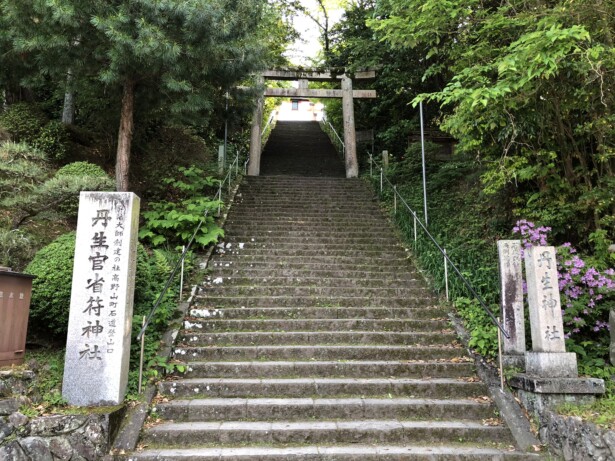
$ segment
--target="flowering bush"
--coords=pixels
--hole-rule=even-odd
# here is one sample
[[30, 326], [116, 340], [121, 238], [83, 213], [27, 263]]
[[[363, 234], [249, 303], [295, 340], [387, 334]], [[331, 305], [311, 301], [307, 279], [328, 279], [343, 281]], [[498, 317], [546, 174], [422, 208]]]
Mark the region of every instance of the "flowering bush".
[[[609, 328], [608, 322], [609, 310], [615, 307], [615, 270], [611, 268], [601, 271], [590, 265], [580, 256], [570, 243], [565, 243], [556, 248], [559, 288], [561, 293], [564, 327], [570, 350], [584, 355], [593, 349], [594, 355], [606, 357], [608, 353], [609, 338], [607, 333]], [[513, 233], [520, 235], [522, 242], [522, 248], [528, 248], [532, 246], [546, 246], [550, 227], [538, 227], [533, 223], [526, 220], [519, 220], [513, 229]]]

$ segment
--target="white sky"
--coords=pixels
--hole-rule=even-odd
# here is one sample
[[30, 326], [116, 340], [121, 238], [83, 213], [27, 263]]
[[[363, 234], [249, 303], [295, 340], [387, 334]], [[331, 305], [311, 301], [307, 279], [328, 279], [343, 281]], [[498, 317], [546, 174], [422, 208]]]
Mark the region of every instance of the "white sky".
[[[306, 66], [310, 65], [310, 60], [318, 55], [322, 50], [322, 46], [319, 42], [320, 34], [320, 30], [313, 20], [304, 15], [298, 15], [294, 20], [293, 24], [295, 28], [301, 36], [301, 40], [294, 42], [285, 54], [292, 64], [300, 66]], [[330, 29], [335, 22], [340, 20], [344, 10], [340, 8], [329, 7], [328, 11], [329, 15]], [[314, 0], [301, 0], [303, 5], [313, 11], [318, 11], [318, 3]]]

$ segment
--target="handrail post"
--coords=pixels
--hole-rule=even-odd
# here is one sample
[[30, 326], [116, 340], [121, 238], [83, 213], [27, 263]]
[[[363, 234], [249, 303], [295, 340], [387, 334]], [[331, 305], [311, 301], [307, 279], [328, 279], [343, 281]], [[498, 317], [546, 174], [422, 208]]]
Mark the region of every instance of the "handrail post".
[[415, 244], [417, 241], [417, 217], [415, 212], [413, 212], [414, 222], [414, 238]]
[[[503, 373], [502, 350], [502, 338], [501, 340], [502, 333], [500, 329], [501, 328], [497, 328], [498, 336], [498, 360], [499, 364], [500, 384], [502, 392], [504, 389], [504, 377]], [[500, 321], [503, 325], [503, 321], [501, 317], [500, 316]]]
[[446, 300], [449, 301], [449, 292], [448, 271], [448, 261], [446, 249], [443, 249], [444, 261], [444, 268], [445, 286]]
[[370, 174], [370, 178], [374, 177], [373, 176], [373, 160], [372, 155], [369, 155]]
[[394, 192], [394, 213], [396, 216], [397, 212], [397, 185], [393, 186]]
[[[144, 357], [145, 331], [141, 336], [140, 352], [139, 373], [138, 388], [138, 392], [140, 395], [142, 388], [143, 365]], [[142, 324], [142, 328], [146, 327], [145, 326], [146, 320], [146, 316], [143, 316]]]
[[380, 171], [380, 192], [382, 196], [383, 190], [383, 169], [381, 166]]
[[[183, 294], [184, 276], [184, 271], [185, 267], [184, 262], [184, 258], [182, 258], [181, 264], [180, 279], [179, 296], [179, 300], [182, 301]], [[182, 245], [182, 256], [186, 250], [185, 244], [183, 247]]]

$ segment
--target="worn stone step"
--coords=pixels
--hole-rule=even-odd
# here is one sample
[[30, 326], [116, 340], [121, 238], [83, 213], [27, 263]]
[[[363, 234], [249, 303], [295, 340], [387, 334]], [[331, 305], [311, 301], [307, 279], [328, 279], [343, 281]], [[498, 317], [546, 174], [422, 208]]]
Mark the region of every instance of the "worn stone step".
[[[404, 308], [358, 308], [338, 307], [334, 308], [322, 307], [307, 307], [285, 308], [266, 307], [250, 308], [230, 308], [210, 309], [195, 303], [189, 312], [189, 321], [193, 322], [197, 319], [208, 319], [221, 318], [229, 320], [236, 320], [241, 319], [250, 320], [279, 319], [277, 320], [292, 319], [304, 320], [317, 319], [383, 319], [425, 320], [446, 318], [449, 311], [441, 306], [425, 307], [420, 309]], [[437, 327], [437, 324], [433, 324], [429, 327]], [[443, 321], [442, 325], [447, 326]]]
[[281, 378], [312, 377], [378, 378], [457, 378], [474, 376], [474, 365], [470, 358], [463, 357], [453, 361], [448, 360], [432, 361], [372, 361], [359, 360], [353, 361], [276, 361], [272, 362], [260, 361], [232, 362], [191, 362], [180, 376], [191, 378], [223, 377], [230, 378]]
[[366, 318], [332, 319], [304, 319], [300, 318], [286, 319], [248, 319], [204, 318], [184, 321], [184, 330], [191, 332], [260, 331], [274, 332], [307, 331], [367, 331], [390, 332], [399, 331], [428, 332], [448, 330], [450, 326], [448, 320], [444, 318], [434, 320], [430, 319], [411, 320], [407, 319], [370, 319]]
[[326, 223], [316, 220], [308, 222], [297, 220], [279, 223], [268, 220], [257, 221], [251, 220], [240, 220], [237, 218], [236, 222], [226, 222], [224, 227], [225, 231], [225, 235], [246, 235], [245, 241], [251, 241], [252, 238], [256, 239], [265, 235], [274, 235], [283, 236], [287, 232], [324, 233], [328, 232], [331, 235], [343, 235], [347, 233], [364, 236], [371, 236], [380, 229], [389, 234], [390, 229], [386, 221], [380, 220], [377, 227], [373, 223], [359, 222], [354, 223], [350, 226], [330, 222]]
[[492, 403], [468, 399], [449, 400], [400, 398], [394, 399], [347, 398], [337, 399], [290, 398], [286, 399], [249, 399], [231, 398], [229, 399], [204, 399], [178, 400], [156, 404], [155, 411], [162, 419], [186, 422], [197, 421], [231, 421], [236, 420], [275, 421], [284, 420], [291, 421], [315, 419], [335, 420], [346, 419], [362, 420], [369, 419], [408, 420], [480, 420], [496, 417]]
[[399, 243], [397, 237], [391, 230], [386, 228], [361, 231], [348, 230], [344, 231], [320, 230], [306, 230], [301, 228], [292, 230], [286, 229], [280, 229], [276, 232], [268, 231], [261, 235], [255, 235], [239, 229], [229, 231], [226, 227], [227, 232], [224, 239], [225, 242], [230, 242], [234, 245], [241, 243], [249, 244], [250, 243], [268, 242], [282, 240], [286, 240], [290, 241], [302, 239], [323, 239], [339, 241], [341, 239], [357, 239], [383, 241]]
[[201, 443], [231, 443], [235, 444], [248, 443], [347, 443], [433, 443], [438, 444], [462, 440], [467, 443], [476, 442], [484, 443], [496, 440], [501, 443], [512, 443], [510, 433], [505, 427], [484, 425], [480, 422], [464, 421], [434, 421], [364, 420], [360, 421], [268, 421], [245, 422], [241, 421], [164, 423], [145, 430], [144, 440], [150, 443], [188, 445], [193, 444], [197, 440]]
[[284, 235], [280, 234], [272, 235], [265, 235], [257, 238], [235, 235], [231, 234], [226, 236], [223, 243], [226, 249], [237, 250], [239, 245], [243, 243], [243, 249], [253, 247], [262, 247], [263, 244], [269, 247], [275, 247], [281, 245], [302, 245], [306, 244], [310, 245], [315, 244], [331, 246], [329, 245], [363, 245], [380, 246], [385, 245], [399, 247], [400, 245], [399, 240], [392, 235], [387, 237], [379, 236], [368, 236], [357, 234], [350, 236], [340, 234], [338, 235], [310, 235], [306, 232], [307, 235]]
[[358, 278], [326, 276], [316, 277], [307, 276], [281, 277], [269, 272], [261, 272], [260, 277], [225, 276], [218, 275], [218, 271], [205, 279], [202, 285], [209, 286], [218, 284], [226, 286], [231, 285], [236, 288], [241, 287], [252, 287], [256, 285], [301, 287], [313, 287], [317, 286], [323, 288], [374, 288], [425, 289], [425, 284], [423, 280], [416, 279], [382, 278], [368, 277]]
[[298, 246], [286, 245], [272, 246], [262, 245], [258, 247], [250, 247], [239, 250], [224, 251], [216, 250], [217, 255], [255, 256], [266, 257], [281, 257], [292, 256], [299, 257], [315, 255], [337, 257], [335, 256], [374, 257], [382, 259], [407, 257], [406, 253], [402, 248], [390, 247], [354, 246], [346, 247], [342, 245], [334, 245], [330, 246], [317, 244], [306, 244]]
[[409, 275], [417, 273], [411, 267], [408, 258], [383, 260], [366, 258], [354, 258], [350, 256], [341, 257], [313, 256], [313, 255], [300, 258], [293, 257], [279, 258], [246, 257], [232, 256], [214, 257], [209, 267], [227, 270], [244, 270], [248, 271], [257, 269], [264, 270], [281, 270], [280, 274], [287, 270], [300, 270], [311, 271], [316, 270], [340, 272], [359, 271], [371, 271], [379, 269], [382, 276], [407, 272]]
[[465, 356], [465, 351], [457, 347], [440, 345], [436, 346], [408, 345], [401, 346], [385, 345], [261, 345], [257, 346], [238, 346], [206, 347], [176, 346], [173, 351], [173, 358], [184, 361], [193, 360], [197, 361], [206, 360], [220, 361], [255, 360], [293, 360], [297, 361], [310, 360], [422, 360], [453, 359]]
[[238, 397], [246, 398], [263, 397], [272, 397], [276, 398], [301, 396], [306, 397], [318, 396], [323, 397], [338, 396], [373, 397], [390, 398], [394, 397], [454, 399], [467, 398], [486, 398], [487, 390], [483, 383], [453, 379], [442, 378], [424, 379], [399, 378], [395, 379], [377, 378], [366, 379], [344, 378], [250, 379], [210, 378], [192, 378], [175, 381], [161, 381], [158, 385], [159, 392], [164, 395], [176, 397], [199, 398]]
[[252, 296], [198, 296], [197, 301], [203, 305], [211, 307], [255, 307], [268, 305], [274, 307], [292, 307], [296, 306], [315, 307], [336, 307], [340, 306], [355, 307], [380, 307], [384, 306], [395, 307], [414, 307], [418, 308], [431, 305], [435, 302], [433, 297], [426, 295], [419, 297], [387, 297], [329, 296], [298, 297], [288, 296], [268, 296], [264, 297]]
[[400, 461], [535, 461], [541, 459], [539, 454], [514, 451], [514, 448], [498, 448], [462, 445], [464, 443], [444, 445], [387, 445], [379, 443], [372, 445], [361, 445], [361, 444], [326, 446], [305, 445], [288, 447], [260, 446], [222, 447], [218, 445], [214, 448], [172, 448], [148, 449], [131, 455], [125, 459], [135, 461], [242, 461]]
[[252, 200], [242, 197], [234, 202], [233, 212], [238, 214], [244, 212], [249, 213], [258, 210], [265, 213], [292, 212], [298, 211], [301, 212], [331, 212], [376, 211], [381, 212], [381, 207], [376, 201], [366, 201], [341, 194], [336, 197], [330, 197], [325, 200], [319, 200], [318, 202], [297, 200], [293, 201], [286, 200], [264, 199], [256, 199]]
[[426, 332], [350, 332], [346, 331], [308, 332], [286, 331], [288, 332], [233, 332], [211, 333], [199, 333], [191, 332], [183, 334], [178, 337], [179, 344], [204, 347], [209, 346], [235, 346], [258, 345], [302, 345], [313, 344], [326, 345], [341, 344], [364, 345], [409, 345], [420, 344], [426, 346], [449, 344], [456, 340], [456, 336], [452, 331]]
[[272, 283], [276, 285], [299, 283], [313, 283], [325, 286], [369, 286], [380, 282], [384, 286], [392, 286], [401, 285], [405, 286], [419, 283], [424, 284], [424, 280], [418, 273], [390, 272], [370, 272], [353, 270], [339, 271], [332, 270], [290, 269], [281, 268], [273, 273], [270, 269], [253, 268], [249, 269], [236, 267], [232, 268], [219, 267], [215, 266], [210, 275], [206, 276], [204, 281], [209, 282], [219, 277], [225, 280], [232, 280], [235, 285], [248, 285], [256, 282], [261, 283]]
[[393, 297], [416, 298], [424, 293], [425, 288], [421, 286], [393, 288], [346, 286], [331, 287], [309, 286], [278, 286], [270, 285], [238, 286], [227, 280], [226, 283], [212, 284], [205, 287], [200, 290], [199, 295], [215, 297], [224, 296], [253, 297], [273, 297], [290, 296], [299, 298], [306, 297], [365, 297], [369, 298], [376, 297], [382, 298], [389, 297]]

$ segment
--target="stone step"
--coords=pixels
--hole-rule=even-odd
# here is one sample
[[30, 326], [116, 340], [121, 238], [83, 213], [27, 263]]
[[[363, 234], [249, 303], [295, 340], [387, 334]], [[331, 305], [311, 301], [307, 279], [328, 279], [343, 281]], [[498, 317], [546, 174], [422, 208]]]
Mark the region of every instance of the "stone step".
[[[448, 314], [448, 309], [438, 306], [417, 309], [407, 308], [356, 308], [340, 307], [336, 308], [318, 307], [277, 308], [273, 307], [243, 308], [232, 308], [210, 309], [203, 307], [197, 303], [189, 310], [189, 321], [194, 323], [196, 319], [207, 319], [222, 318], [228, 320], [255, 320], [276, 319], [280, 320], [289, 319], [305, 320], [324, 319], [382, 319], [424, 320], [446, 318]], [[442, 322], [442, 328], [446, 328], [447, 324]], [[436, 327], [439, 325], [434, 323], [429, 327]]]
[[240, 420], [244, 421], [281, 420], [291, 421], [315, 419], [334, 420], [348, 419], [361, 420], [369, 419], [402, 420], [478, 420], [495, 418], [495, 412], [492, 403], [469, 399], [449, 400], [400, 398], [392, 399], [348, 398], [336, 399], [291, 398], [285, 399], [252, 399], [231, 398], [227, 399], [204, 399], [178, 400], [156, 404], [155, 411], [161, 419], [186, 422], [203, 421], [227, 421]]
[[302, 245], [306, 244], [333, 245], [369, 245], [390, 246], [399, 247], [399, 240], [392, 235], [387, 237], [379, 236], [373, 236], [355, 235], [349, 236], [341, 234], [337, 235], [312, 235], [308, 232], [305, 232], [306, 235], [271, 235], [267, 235], [260, 237], [249, 237], [230, 234], [224, 240], [225, 246], [231, 245], [230, 249], [237, 250], [239, 243], [243, 244], [243, 248], [258, 247], [265, 245], [268, 247], [275, 247], [281, 245]]
[[323, 345], [345, 344], [362, 345], [411, 345], [418, 344], [430, 346], [435, 345], [447, 345], [456, 340], [456, 335], [451, 331], [429, 332], [358, 332], [338, 331], [316, 332], [262, 332], [254, 332], [188, 333], [183, 334], [178, 337], [179, 344], [204, 347], [209, 346], [237, 346], [260, 345], [312, 345], [316, 344]]
[[462, 357], [454, 361], [447, 360], [433, 361], [367, 361], [363, 360], [351, 361], [308, 361], [304, 362], [292, 361], [280, 361], [268, 362], [264, 361], [230, 362], [190, 362], [185, 371], [180, 376], [190, 378], [211, 378], [215, 377], [236, 378], [281, 378], [314, 377], [375, 378], [457, 378], [474, 376], [474, 365], [470, 358]]
[[209, 378], [191, 378], [174, 381], [162, 381], [157, 385], [160, 394], [177, 398], [226, 398], [230, 397], [253, 398], [293, 398], [298, 396], [309, 397], [339, 397], [343, 396], [392, 398], [397, 397], [433, 399], [457, 399], [476, 398], [485, 399], [488, 391], [482, 383], [458, 379], [441, 378], [423, 379], [399, 378], [395, 379], [377, 378], [366, 379], [342, 378], [253, 379]]
[[248, 244], [250, 242], [267, 242], [280, 240], [313, 239], [331, 239], [338, 240], [343, 238], [348, 239], [363, 239], [391, 241], [395, 243], [399, 242], [396, 235], [389, 229], [376, 229], [361, 231], [350, 230], [342, 231], [334, 231], [329, 228], [326, 230], [307, 230], [299, 228], [292, 230], [286, 229], [278, 229], [277, 234], [267, 230], [263, 235], [255, 235], [247, 232], [242, 229], [238, 229], [231, 231], [227, 230], [224, 242], [231, 242], [235, 245], [240, 242]]
[[163, 423], [145, 430], [143, 436], [145, 443], [187, 445], [194, 444], [195, 440], [202, 444], [213, 443], [239, 444], [246, 443], [285, 444], [308, 443], [335, 443], [339, 444], [354, 443], [380, 444], [411, 443], [430, 443], [439, 444], [462, 440], [468, 443], [486, 443], [495, 440], [501, 443], [512, 443], [510, 434], [506, 427], [485, 425], [479, 422], [465, 421], [430, 421], [378, 420], [364, 420], [360, 421], [245, 421]]
[[366, 318], [332, 319], [303, 319], [299, 318], [291, 319], [237, 319], [209, 318], [201, 319], [197, 319], [184, 321], [184, 330], [195, 333], [204, 332], [252, 332], [257, 331], [276, 332], [286, 332], [299, 331], [303, 332], [356, 331], [391, 332], [395, 331], [410, 332], [435, 332], [448, 331], [450, 327], [448, 320], [443, 318], [434, 320], [428, 319], [413, 320], [407, 319], [370, 319]]
[[197, 361], [208, 360], [219, 361], [272, 360], [297, 361], [312, 360], [420, 360], [457, 359], [466, 356], [465, 350], [451, 346], [428, 346], [358, 345], [261, 345], [259, 346], [196, 347], [186, 346], [178, 346], [174, 348], [173, 358], [183, 361]]
[[278, 286], [270, 285], [240, 286], [234, 285], [232, 279], [218, 284], [214, 283], [202, 288], [199, 293], [199, 296], [218, 297], [223, 296], [246, 297], [274, 297], [289, 296], [298, 298], [309, 297], [365, 297], [369, 298], [376, 297], [382, 298], [389, 297], [394, 297], [415, 298], [423, 294], [425, 289], [421, 286], [394, 288], [366, 287], [352, 286], [330, 287], [308, 286]]
[[432, 305], [435, 299], [426, 295], [422, 297], [397, 297], [385, 298], [373, 296], [374, 297], [326, 296], [303, 297], [283, 296], [268, 297], [226, 296], [199, 296], [196, 298], [198, 303], [211, 307], [257, 307], [261, 306], [284, 307], [293, 307], [297, 306], [314, 307], [339, 307], [343, 306], [352, 307], [380, 307], [384, 306], [397, 307], [413, 307], [418, 308]]
[[277, 258], [265, 259], [261, 257], [253, 257], [228, 255], [221, 257], [217, 256], [211, 261], [210, 268], [245, 270], [248, 271], [257, 269], [266, 270], [298, 270], [311, 271], [318, 270], [330, 272], [369, 271], [380, 270], [380, 274], [387, 275], [408, 272], [406, 273], [412, 275], [416, 272], [411, 269], [408, 259], [393, 259], [385, 260], [365, 258], [354, 258], [350, 256], [340, 257], [314, 256]]
[[381, 228], [387, 234], [391, 232], [389, 226], [381, 220], [378, 227], [370, 223], [361, 222], [353, 223], [352, 226], [339, 225], [335, 223], [323, 223], [316, 220], [308, 223], [300, 220], [277, 223], [267, 220], [257, 222], [245, 220], [241, 221], [237, 218], [237, 224], [227, 221], [224, 227], [226, 235], [246, 235], [245, 241], [250, 241], [266, 235], [273, 235], [284, 236], [286, 232], [323, 233], [328, 233], [332, 236], [342, 236], [351, 233], [357, 236], [371, 236]]
[[358, 258], [376, 258], [380, 260], [387, 260], [391, 258], [400, 259], [407, 257], [407, 253], [402, 248], [386, 247], [381, 248], [375, 247], [352, 247], [334, 246], [328, 247], [324, 245], [313, 244], [315, 245], [304, 245], [295, 247], [288, 245], [281, 245], [277, 247], [271, 247], [264, 245], [259, 247], [245, 248], [242, 250], [236, 250], [228, 252], [222, 252], [216, 249], [216, 255], [220, 256], [224, 255], [237, 257], [276, 258], [313, 256], [316, 255], [320, 257], [349, 257]]
[[438, 445], [420, 445], [416, 444], [390, 445], [380, 443], [372, 445], [363, 445], [359, 444], [322, 446], [305, 445], [288, 447], [260, 446], [221, 447], [217, 443], [215, 448], [172, 448], [148, 449], [127, 456], [126, 460], [139, 461], [219, 461], [223, 460], [234, 461], [353, 461], [361, 460], [368, 461], [535, 461], [541, 459], [539, 454], [520, 452], [510, 448], [476, 447], [460, 444]]
[[213, 272], [204, 278], [206, 282], [221, 276], [225, 280], [230, 277], [234, 284], [241, 285], [256, 281], [260, 283], [274, 282], [276, 285], [291, 284], [298, 280], [321, 284], [341, 286], [350, 286], [355, 283], [359, 285], [371, 283], [381, 283], [385, 286], [389, 284], [401, 284], [424, 283], [424, 280], [420, 274], [400, 271], [396, 272], [373, 272], [354, 270], [347, 270], [341, 271], [321, 269], [280, 268], [273, 274], [270, 268], [254, 268], [248, 269], [236, 267], [220, 267], [212, 265]]
[[209, 286], [217, 284], [221, 284], [225, 286], [231, 285], [236, 288], [241, 287], [252, 287], [257, 284], [275, 286], [305, 287], [340, 288], [377, 288], [400, 289], [412, 288], [413, 289], [421, 288], [425, 291], [425, 284], [423, 280], [417, 279], [376, 278], [369, 277], [359, 278], [324, 276], [319, 277], [303, 276], [286, 277], [274, 276], [269, 272], [261, 271], [260, 277], [255, 276], [249, 277], [242, 276], [218, 275], [221, 271], [217, 271], [210, 276], [206, 277], [202, 285]]

